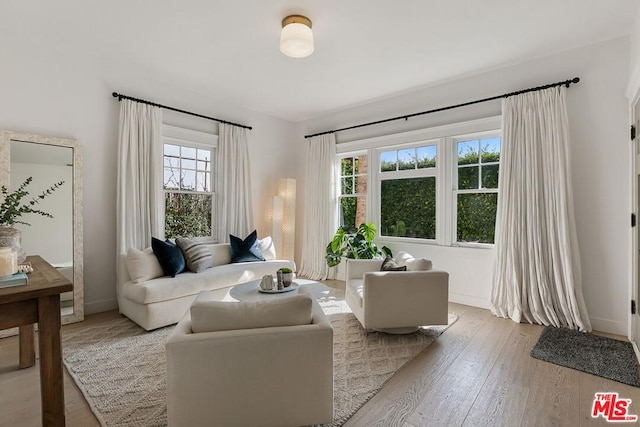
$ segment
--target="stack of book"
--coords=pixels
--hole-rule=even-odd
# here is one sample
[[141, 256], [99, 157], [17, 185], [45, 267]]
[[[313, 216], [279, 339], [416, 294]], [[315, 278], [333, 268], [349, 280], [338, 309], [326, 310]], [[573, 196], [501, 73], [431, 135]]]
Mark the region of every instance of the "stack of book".
[[28, 276], [24, 273], [17, 273], [0, 279], [0, 288], [12, 287], [15, 286], [26, 285], [28, 282]]

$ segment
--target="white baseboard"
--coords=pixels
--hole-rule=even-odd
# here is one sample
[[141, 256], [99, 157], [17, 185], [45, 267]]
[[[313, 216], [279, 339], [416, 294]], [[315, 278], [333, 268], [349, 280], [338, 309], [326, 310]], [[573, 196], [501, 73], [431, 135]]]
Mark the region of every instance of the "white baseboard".
[[85, 311], [85, 314], [93, 314], [113, 310], [118, 308], [117, 300], [114, 298], [110, 299], [92, 302], [88, 303], [86, 301], [84, 307]]
[[486, 309], [490, 309], [490, 303], [489, 299], [472, 296], [449, 292], [449, 301], [470, 306]]
[[628, 325], [624, 322], [611, 320], [607, 319], [595, 318], [590, 318], [592, 329], [596, 331], [603, 332], [620, 335], [626, 337], [628, 332]]

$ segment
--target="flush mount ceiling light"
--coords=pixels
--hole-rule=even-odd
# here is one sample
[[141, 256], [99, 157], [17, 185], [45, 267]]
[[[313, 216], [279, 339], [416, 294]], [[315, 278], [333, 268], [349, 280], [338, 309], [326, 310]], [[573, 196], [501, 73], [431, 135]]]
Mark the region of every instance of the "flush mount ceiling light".
[[283, 19], [282, 24], [282, 29], [280, 41], [280, 50], [284, 55], [295, 58], [301, 58], [309, 56], [314, 50], [314, 45], [313, 34], [311, 28], [312, 25], [309, 19], [300, 15], [290, 15]]

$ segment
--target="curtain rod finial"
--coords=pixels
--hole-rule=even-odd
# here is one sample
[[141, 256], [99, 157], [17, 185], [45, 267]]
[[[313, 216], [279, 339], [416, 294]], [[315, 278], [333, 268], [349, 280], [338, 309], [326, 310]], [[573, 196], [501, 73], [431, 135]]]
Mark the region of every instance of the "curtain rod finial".
[[573, 82], [574, 84], [579, 82], [580, 80], [580, 78], [579, 77], [575, 77], [571, 80], [572, 84]]

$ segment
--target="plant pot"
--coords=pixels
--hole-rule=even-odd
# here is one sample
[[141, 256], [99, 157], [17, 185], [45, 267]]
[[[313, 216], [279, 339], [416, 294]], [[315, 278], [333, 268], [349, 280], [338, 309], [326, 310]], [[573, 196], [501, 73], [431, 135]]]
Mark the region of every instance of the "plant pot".
[[21, 231], [15, 227], [9, 226], [0, 226], [0, 247], [10, 247], [16, 252], [17, 256], [17, 261], [19, 265], [24, 262], [26, 258], [26, 254], [21, 245]]
[[283, 273], [282, 276], [283, 286], [286, 287], [290, 286], [292, 284], [294, 276], [294, 273]]

